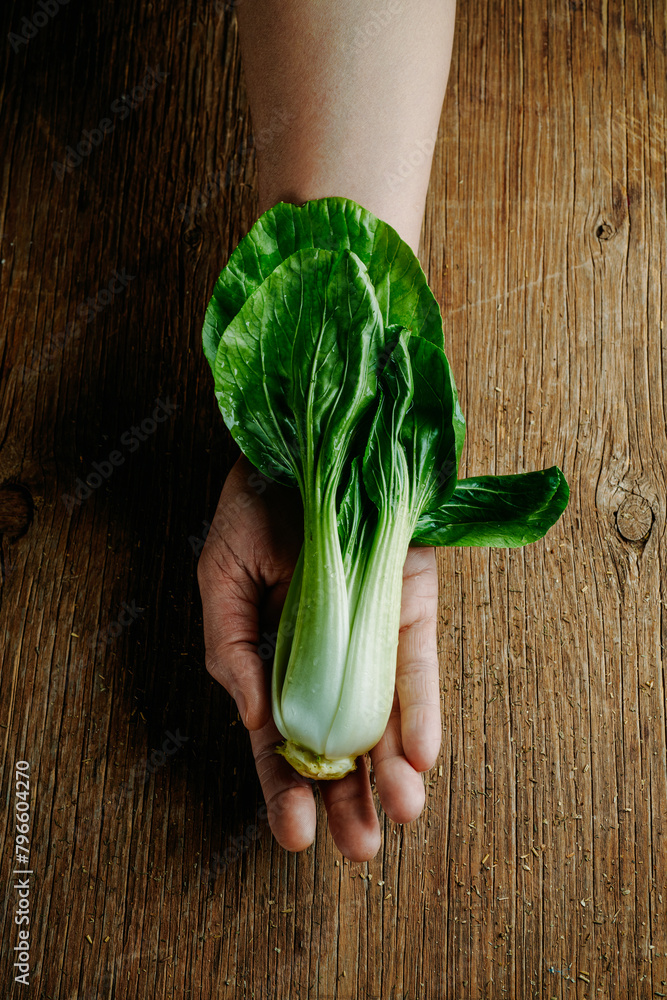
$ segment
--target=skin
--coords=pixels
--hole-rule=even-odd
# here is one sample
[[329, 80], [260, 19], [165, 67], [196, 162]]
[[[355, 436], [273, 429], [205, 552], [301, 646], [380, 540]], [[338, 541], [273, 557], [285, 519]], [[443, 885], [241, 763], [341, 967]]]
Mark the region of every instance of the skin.
[[[383, 5], [356, 0], [239, 0], [237, 14], [245, 79], [256, 141], [260, 213], [282, 200], [299, 204], [309, 199], [335, 195], [350, 197], [393, 226], [417, 253], [433, 150], [451, 58], [455, 5], [451, 0], [387, 0]], [[258, 655], [262, 634], [275, 632], [302, 540], [302, 514], [297, 493], [262, 478], [242, 455], [227, 478], [197, 569], [203, 607], [207, 670], [229, 691], [248, 730], [273, 834], [282, 846], [294, 852], [307, 848], [315, 838], [316, 813], [313, 782], [299, 776], [274, 749], [282, 739], [270, 715], [270, 663]], [[411, 548], [405, 563], [394, 706], [384, 737], [370, 753], [375, 787], [386, 815], [398, 823], [409, 823], [422, 812], [425, 797], [422, 773], [435, 765], [441, 741], [439, 674], [436, 640], [438, 586], [434, 548]], [[318, 782], [334, 841], [345, 856], [358, 862], [372, 858], [382, 845], [366, 759], [360, 758], [357, 770], [340, 781]]]

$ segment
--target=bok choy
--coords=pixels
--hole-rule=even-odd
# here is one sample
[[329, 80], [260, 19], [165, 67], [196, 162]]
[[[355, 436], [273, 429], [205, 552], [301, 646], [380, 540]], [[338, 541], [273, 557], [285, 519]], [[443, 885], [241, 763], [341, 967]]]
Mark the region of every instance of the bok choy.
[[355, 759], [375, 745], [384, 732], [393, 702], [403, 568], [409, 545], [519, 546], [539, 539], [560, 516], [568, 501], [568, 486], [558, 467], [521, 475], [456, 479], [465, 428], [444, 346], [441, 312], [414, 253], [392, 228], [349, 199], [327, 198], [297, 206], [281, 203], [264, 214], [232, 254], [217, 283], [206, 314], [203, 336], [204, 351], [214, 373], [216, 396], [227, 427], [248, 459], [269, 478], [301, 490], [305, 537], [280, 621], [272, 674], [272, 714], [285, 741], [278, 749], [299, 772], [314, 778], [340, 778], [355, 767]]

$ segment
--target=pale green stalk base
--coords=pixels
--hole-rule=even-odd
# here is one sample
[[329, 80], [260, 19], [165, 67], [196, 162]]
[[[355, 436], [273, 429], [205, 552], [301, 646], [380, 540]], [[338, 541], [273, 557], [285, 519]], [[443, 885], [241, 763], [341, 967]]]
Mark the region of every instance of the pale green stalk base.
[[320, 780], [339, 779], [356, 769], [356, 760], [352, 757], [344, 757], [336, 759], [331, 759], [314, 753], [310, 750], [290, 740], [287, 740], [276, 748], [276, 752], [282, 755], [299, 774], [305, 777]]

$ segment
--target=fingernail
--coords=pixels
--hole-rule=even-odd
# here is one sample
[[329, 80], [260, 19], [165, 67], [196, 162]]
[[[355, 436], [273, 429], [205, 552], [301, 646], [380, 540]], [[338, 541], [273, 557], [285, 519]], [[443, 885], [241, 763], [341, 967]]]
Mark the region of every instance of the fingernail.
[[246, 704], [244, 696], [242, 692], [239, 690], [234, 693], [234, 698], [239, 714], [244, 725], [246, 725], [245, 719], [246, 713]]

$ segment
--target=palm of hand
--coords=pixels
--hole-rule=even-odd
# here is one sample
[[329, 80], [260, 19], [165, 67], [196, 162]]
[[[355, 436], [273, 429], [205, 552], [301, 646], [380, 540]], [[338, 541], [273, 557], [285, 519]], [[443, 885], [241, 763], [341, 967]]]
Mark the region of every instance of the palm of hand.
[[[269, 663], [258, 654], [262, 631], [274, 634], [303, 538], [301, 503], [297, 492], [265, 480], [242, 455], [228, 475], [198, 566], [198, 577], [203, 606], [207, 669], [235, 699], [244, 723], [248, 729], [273, 834], [281, 845], [291, 851], [302, 850], [314, 841], [316, 813], [312, 782], [298, 775], [274, 750], [282, 738], [271, 716]], [[377, 791], [387, 816], [400, 823], [417, 818], [424, 805], [424, 788], [420, 773], [434, 764], [440, 745], [439, 677], [436, 644], [437, 575], [433, 548], [410, 548], [405, 564], [394, 705], [384, 736], [370, 753]], [[343, 854], [354, 861], [374, 857], [380, 846], [380, 831], [365, 759], [360, 758], [357, 770], [340, 780], [319, 783], [334, 840]]]

